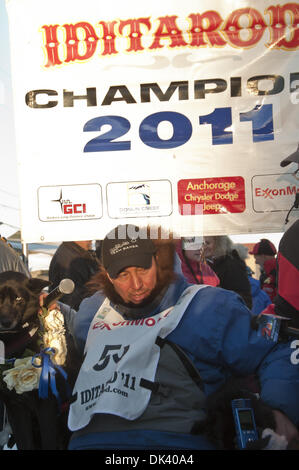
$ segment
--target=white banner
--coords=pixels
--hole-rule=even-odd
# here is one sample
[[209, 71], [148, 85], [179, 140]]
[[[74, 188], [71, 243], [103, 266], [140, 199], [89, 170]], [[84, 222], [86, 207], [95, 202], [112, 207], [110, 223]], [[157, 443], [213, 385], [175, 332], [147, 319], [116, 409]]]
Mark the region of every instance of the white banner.
[[[293, 204], [299, 183], [294, 174], [296, 163], [282, 169], [280, 162], [297, 149], [299, 140], [299, 28], [299, 2], [259, 0], [228, 2], [224, 0], [195, 1], [155, 0], [147, 4], [139, 1], [109, 2], [66, 0], [6, 0], [10, 30], [10, 41], [21, 202], [22, 236], [24, 242], [93, 239], [103, 238], [108, 231], [120, 223], [151, 224], [169, 227], [182, 236], [198, 235], [202, 231], [207, 234], [229, 234], [283, 231], [286, 215]], [[290, 214], [290, 222], [299, 216], [296, 210]]]

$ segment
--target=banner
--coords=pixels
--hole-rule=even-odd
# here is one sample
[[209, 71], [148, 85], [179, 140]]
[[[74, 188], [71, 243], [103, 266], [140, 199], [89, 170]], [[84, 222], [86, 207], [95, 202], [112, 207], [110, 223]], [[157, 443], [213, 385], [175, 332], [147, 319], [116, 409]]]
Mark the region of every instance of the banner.
[[[22, 238], [26, 242], [91, 239], [102, 239], [109, 230], [122, 223], [162, 225], [182, 236], [229, 234], [284, 231], [286, 215], [293, 204], [299, 187], [295, 162], [282, 169], [280, 162], [297, 149], [299, 141], [299, 27], [299, 2], [259, 0], [228, 2], [224, 0], [194, 1], [154, 0], [147, 5], [139, 1], [115, 2], [52, 0], [5, 0], [9, 19], [15, 120], [20, 183]], [[298, 217], [298, 209], [289, 214], [290, 224]]]

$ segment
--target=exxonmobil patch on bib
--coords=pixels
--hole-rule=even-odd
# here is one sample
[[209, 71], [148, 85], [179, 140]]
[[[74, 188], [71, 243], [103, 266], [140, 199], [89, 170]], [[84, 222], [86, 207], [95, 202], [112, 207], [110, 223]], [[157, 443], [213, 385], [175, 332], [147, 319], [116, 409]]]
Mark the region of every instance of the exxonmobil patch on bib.
[[160, 355], [160, 349], [155, 342], [158, 336], [164, 338], [177, 326], [192, 298], [204, 285], [195, 285], [189, 287], [184, 291], [176, 305], [152, 317], [126, 321], [110, 305], [107, 298], [93, 319], [90, 327], [86, 343], [86, 356], [78, 376], [73, 393], [76, 397], [70, 408], [68, 423], [70, 430], [74, 431], [80, 429], [88, 424], [93, 414], [98, 413], [113, 414], [131, 420], [137, 419], [145, 410], [150, 398], [151, 391], [139, 384], [143, 379], [153, 383]]

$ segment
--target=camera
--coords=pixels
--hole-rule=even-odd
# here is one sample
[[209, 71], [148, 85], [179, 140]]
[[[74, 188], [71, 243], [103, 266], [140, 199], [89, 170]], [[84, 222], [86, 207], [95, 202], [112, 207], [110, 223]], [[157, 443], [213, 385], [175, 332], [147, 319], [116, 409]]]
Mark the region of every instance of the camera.
[[282, 317], [278, 315], [264, 313], [259, 316], [256, 320], [257, 324], [257, 332], [258, 336], [262, 336], [268, 340], [275, 342], [282, 341], [287, 341], [289, 337], [294, 337], [299, 338], [299, 329], [291, 327], [289, 325], [290, 318]]
[[241, 399], [235, 399], [231, 402], [234, 421], [237, 439], [237, 444], [239, 449], [245, 449], [248, 442], [254, 441], [258, 439], [258, 435], [255, 422], [253, 409], [252, 404], [250, 399]]

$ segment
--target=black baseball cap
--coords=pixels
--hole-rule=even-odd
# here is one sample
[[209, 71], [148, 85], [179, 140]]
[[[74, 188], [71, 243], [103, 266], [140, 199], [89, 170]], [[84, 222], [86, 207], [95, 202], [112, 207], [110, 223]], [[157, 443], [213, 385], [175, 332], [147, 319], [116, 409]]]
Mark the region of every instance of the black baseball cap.
[[140, 228], [134, 225], [128, 224], [127, 225], [119, 226], [108, 233], [102, 243], [102, 263], [111, 278], [116, 278], [119, 273], [126, 268], [131, 266], [149, 269], [152, 264], [152, 256], [157, 252], [154, 244], [150, 238], [143, 238], [144, 232], [140, 230]]

